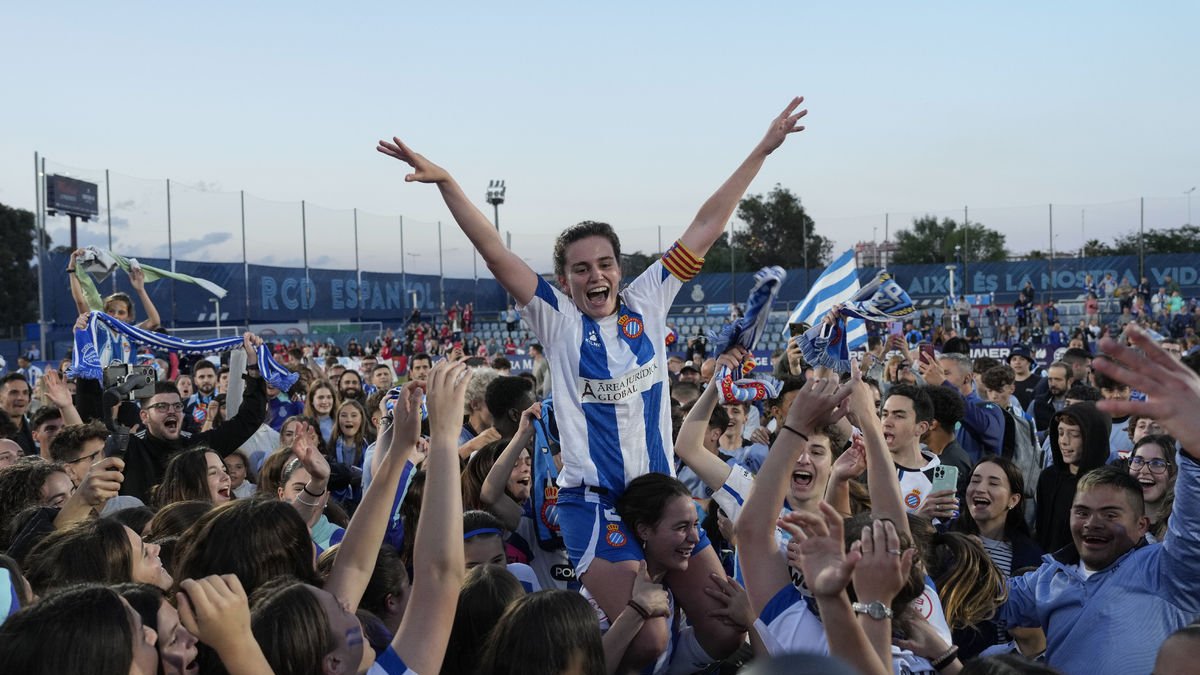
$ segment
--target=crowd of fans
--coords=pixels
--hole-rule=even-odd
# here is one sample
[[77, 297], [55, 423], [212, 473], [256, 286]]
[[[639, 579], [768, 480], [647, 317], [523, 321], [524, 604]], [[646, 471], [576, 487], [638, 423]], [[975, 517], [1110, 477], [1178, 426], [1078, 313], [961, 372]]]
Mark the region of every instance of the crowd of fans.
[[[747, 349], [735, 341], [718, 354], [667, 354], [666, 307], [716, 237], [763, 160], [798, 128], [797, 98], [674, 246], [619, 294], [619, 243], [609, 225], [587, 222], [563, 232], [554, 251], [561, 290], [531, 275], [443, 170], [397, 141], [379, 149], [413, 166], [412, 181], [439, 183], [452, 213], [522, 308], [506, 332], [529, 326], [533, 369], [515, 374], [456, 341], [470, 331], [469, 306], [435, 331], [420, 320], [338, 357], [330, 345], [278, 344], [274, 353], [299, 377], [288, 392], [267, 385], [256, 334], [244, 334], [243, 356], [156, 354], [161, 378], [139, 396], [108, 408], [102, 384], [52, 369], [35, 379], [14, 371], [0, 383], [0, 671], [15, 673], [370, 673], [557, 674], [738, 672], [759, 673], [1189, 673], [1200, 654], [1200, 456], [1200, 358], [1194, 347], [1137, 326], [1073, 346], [1047, 365], [1018, 344], [1005, 362], [971, 355], [968, 338], [908, 341], [903, 331], [882, 331], [844, 374], [807, 365], [795, 341], [771, 363], [779, 388], [766, 396], [744, 396]], [[131, 298], [118, 302], [125, 322], [137, 321]]]

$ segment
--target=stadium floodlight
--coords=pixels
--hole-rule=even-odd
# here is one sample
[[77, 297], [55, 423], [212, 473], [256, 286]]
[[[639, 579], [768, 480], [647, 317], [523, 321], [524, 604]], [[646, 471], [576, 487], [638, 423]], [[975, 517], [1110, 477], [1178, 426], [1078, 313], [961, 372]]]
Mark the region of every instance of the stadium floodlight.
[[504, 180], [490, 180], [488, 186], [486, 196], [486, 201], [494, 207], [494, 225], [499, 232], [499, 220], [498, 209], [499, 205], [504, 203], [506, 189]]

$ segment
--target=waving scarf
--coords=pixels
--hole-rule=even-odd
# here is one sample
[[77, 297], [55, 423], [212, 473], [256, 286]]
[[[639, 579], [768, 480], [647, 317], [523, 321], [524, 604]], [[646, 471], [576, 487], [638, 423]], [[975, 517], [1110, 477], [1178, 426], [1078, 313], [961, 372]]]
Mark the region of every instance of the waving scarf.
[[848, 342], [846, 338], [846, 317], [852, 317], [868, 321], [883, 322], [895, 320], [903, 320], [915, 312], [915, 307], [908, 295], [887, 271], [880, 271], [872, 281], [853, 296], [851, 300], [841, 306], [838, 318], [832, 322], [821, 321], [797, 338], [806, 362], [812, 365], [828, 367], [838, 372], [848, 372], [850, 367]]
[[[188, 354], [210, 354], [234, 350], [243, 346], [243, 337], [190, 340], [152, 332], [120, 321], [102, 312], [92, 311], [86, 328], [75, 331], [75, 346], [68, 374], [75, 377], [102, 380], [104, 366], [113, 363], [133, 363], [136, 347], [145, 346], [153, 349]], [[300, 377], [274, 360], [268, 347], [264, 344], [256, 347], [259, 369], [267, 383], [282, 391], [288, 391]]]
[[[755, 284], [751, 290], [744, 315], [736, 321], [725, 326], [720, 333], [712, 333], [715, 354], [721, 354], [738, 345], [752, 352], [765, 330], [772, 305], [786, 277], [786, 271], [777, 266], [763, 268], [754, 274]], [[771, 378], [763, 380], [748, 377], [753, 368], [752, 361], [736, 380], [730, 369], [723, 367], [720, 374], [721, 393], [725, 403], [750, 402], [777, 398], [781, 383]]]

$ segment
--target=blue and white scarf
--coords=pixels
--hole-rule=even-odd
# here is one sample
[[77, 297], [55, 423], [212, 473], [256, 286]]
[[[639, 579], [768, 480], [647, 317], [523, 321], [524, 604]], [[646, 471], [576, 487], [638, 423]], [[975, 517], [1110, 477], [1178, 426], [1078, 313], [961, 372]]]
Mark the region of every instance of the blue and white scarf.
[[[114, 363], [133, 363], [135, 346], [145, 346], [154, 349], [186, 354], [206, 354], [226, 352], [243, 346], [243, 337], [220, 338], [204, 340], [189, 340], [152, 332], [120, 321], [102, 312], [92, 311], [86, 328], [75, 331], [75, 345], [68, 375], [89, 379], [102, 380], [104, 366]], [[268, 347], [264, 344], [257, 347], [257, 358], [260, 372], [267, 383], [282, 391], [288, 391], [300, 377], [274, 360]]]
[[867, 321], [884, 322], [904, 319], [915, 312], [915, 307], [909, 296], [887, 271], [880, 271], [873, 280], [853, 296], [851, 300], [841, 305], [839, 317], [832, 323], [821, 321], [797, 338], [805, 361], [814, 366], [824, 366], [839, 372], [849, 372], [850, 366], [848, 342], [846, 338], [846, 317], [853, 317]]
[[[785, 270], [777, 266], [763, 268], [754, 274], [755, 284], [751, 291], [744, 315], [735, 322], [726, 325], [719, 334], [714, 331], [711, 335], [715, 354], [721, 354], [736, 346], [740, 346], [752, 352], [765, 330], [773, 303], [776, 298], [787, 275]], [[735, 374], [723, 366], [720, 375], [724, 403], [751, 402], [776, 398], [782, 384], [770, 377], [761, 380], [747, 377], [752, 370], [752, 366], [737, 375], [744, 376], [735, 380]]]

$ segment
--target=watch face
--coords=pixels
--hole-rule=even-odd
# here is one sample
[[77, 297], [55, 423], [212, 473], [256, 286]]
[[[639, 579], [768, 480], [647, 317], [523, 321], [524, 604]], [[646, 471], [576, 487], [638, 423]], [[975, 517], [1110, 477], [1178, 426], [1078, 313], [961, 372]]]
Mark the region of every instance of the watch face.
[[887, 608], [880, 602], [876, 601], [869, 604], [868, 609], [869, 616], [875, 619], [882, 619], [887, 617]]

